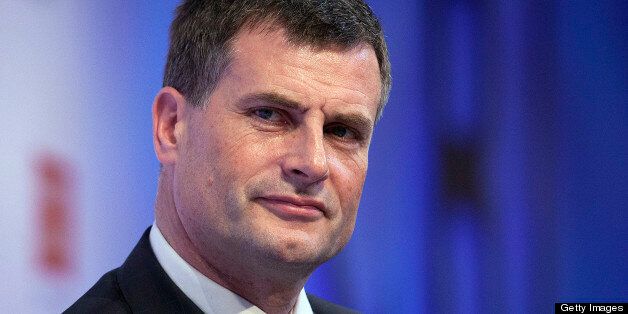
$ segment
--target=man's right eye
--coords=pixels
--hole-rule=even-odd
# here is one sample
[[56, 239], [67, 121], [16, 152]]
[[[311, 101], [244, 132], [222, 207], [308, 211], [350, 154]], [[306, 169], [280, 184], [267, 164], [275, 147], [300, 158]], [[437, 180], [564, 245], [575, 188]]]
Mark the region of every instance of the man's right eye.
[[261, 119], [270, 121], [271, 122], [280, 123], [283, 118], [281, 114], [276, 110], [268, 108], [257, 108], [252, 111], [252, 113], [256, 116]]

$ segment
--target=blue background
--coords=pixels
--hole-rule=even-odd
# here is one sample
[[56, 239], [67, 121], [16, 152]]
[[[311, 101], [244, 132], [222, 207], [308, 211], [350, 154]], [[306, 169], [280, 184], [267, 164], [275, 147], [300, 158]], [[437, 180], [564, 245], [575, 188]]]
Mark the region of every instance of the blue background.
[[[628, 1], [371, 1], [371, 6], [384, 24], [393, 70], [393, 89], [382, 120], [378, 123], [370, 152], [370, 165], [354, 237], [343, 252], [315, 273], [306, 287], [308, 291], [368, 313], [466, 312], [550, 312], [555, 301], [628, 301], [628, 164], [627, 29]], [[91, 132], [105, 144], [102, 153], [117, 156], [125, 172], [112, 181], [124, 186], [125, 207], [136, 209], [119, 214], [120, 219], [135, 221], [118, 232], [125, 235], [124, 252], [128, 252], [152, 218], [158, 166], [152, 148], [150, 112], [151, 101], [160, 87], [167, 46], [167, 30], [176, 1], [113, 1], [89, 6], [87, 32], [100, 36], [89, 48], [97, 57], [87, 70], [99, 78], [99, 102], [91, 105], [88, 119], [116, 121]], [[105, 127], [109, 135], [101, 138]]]

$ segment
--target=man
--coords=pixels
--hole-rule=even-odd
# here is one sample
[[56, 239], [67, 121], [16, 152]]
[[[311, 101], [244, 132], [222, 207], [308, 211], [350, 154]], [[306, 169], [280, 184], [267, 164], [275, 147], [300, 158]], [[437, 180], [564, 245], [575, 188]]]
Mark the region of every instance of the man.
[[369, 145], [375, 123], [381, 114], [390, 86], [390, 69], [381, 27], [369, 8], [360, 0], [316, 1], [268, 1], [186, 1], [179, 7], [171, 29], [171, 41], [164, 83], [153, 104], [153, 133], [155, 151], [161, 165], [155, 213], [156, 221], [121, 267], [108, 273], [66, 312], [120, 312], [295, 313], [343, 313], [346, 309], [305, 293], [303, 287], [312, 271], [344, 248], [352, 233], [367, 167]]

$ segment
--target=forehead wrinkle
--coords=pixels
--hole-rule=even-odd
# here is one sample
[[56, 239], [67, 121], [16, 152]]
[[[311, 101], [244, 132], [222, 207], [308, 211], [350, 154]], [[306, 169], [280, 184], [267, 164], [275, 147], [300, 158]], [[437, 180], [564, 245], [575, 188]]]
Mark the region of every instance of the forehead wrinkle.
[[[314, 99], [307, 93], [297, 91], [282, 85], [273, 84], [270, 86], [275, 86], [282, 90], [287, 90], [290, 92], [303, 97], [302, 101], [292, 99], [294, 98], [281, 92], [275, 94], [283, 97], [287, 97], [290, 102], [294, 102], [296, 106], [286, 106], [298, 108], [302, 112], [307, 112], [309, 104], [321, 103], [320, 110], [325, 111], [326, 105], [334, 102], [341, 103], [343, 108], [355, 108], [353, 109], [348, 109], [351, 111], [346, 113], [352, 116], [360, 116], [359, 118], [343, 119], [355, 123], [367, 125], [370, 130], [374, 124], [372, 119], [367, 117], [371, 114], [363, 111], [370, 100], [366, 94], [360, 91], [334, 85], [335, 86], [352, 92], [356, 92], [363, 98], [357, 102], [351, 101], [344, 98], [335, 96], [338, 93], [332, 93], [332, 96], [327, 96], [317, 88], [309, 86], [316, 91]], [[345, 115], [344, 111], [338, 111], [329, 115], [332, 117]], [[303, 81], [299, 83], [305, 84]], [[360, 101], [364, 100], [364, 103]]]
[[[298, 75], [299, 79], [291, 84], [300, 84], [315, 91], [312, 94], [314, 98], [314, 103], [327, 103], [331, 101], [337, 100], [348, 105], [367, 105], [372, 102], [376, 103], [376, 101], [371, 100], [369, 96], [362, 90], [337, 84], [318, 78], [314, 75], [302, 74]], [[280, 88], [289, 90], [292, 92], [304, 97], [307, 101], [311, 101], [312, 96], [308, 95], [309, 93], [297, 91], [284, 85], [279, 85], [279, 83], [273, 83], [272, 85]], [[317, 83], [325, 87], [331, 87], [336, 90], [330, 91], [326, 91], [313, 83]], [[277, 73], [279, 77], [295, 78], [289, 74]], [[331, 77], [333, 74], [326, 74], [325, 76]], [[360, 99], [358, 101], [352, 100], [354, 98]], [[341, 94], [349, 97], [340, 97]], [[346, 91], [349, 93], [342, 93], [342, 91]], [[302, 69], [300, 66], [296, 68]]]
[[[368, 104], [372, 102], [378, 104], [378, 99], [371, 100], [367, 93], [359, 88], [362, 85], [358, 84], [358, 87], [352, 86], [347, 86], [339, 85], [339, 83], [332, 79], [342, 73], [327, 71], [320, 71], [320, 65], [314, 64], [305, 64], [305, 66], [295, 66], [291, 64], [286, 64], [286, 66], [296, 70], [288, 74], [276, 73], [277, 75], [289, 78], [295, 78], [291, 74], [296, 75], [299, 82], [315, 90], [317, 95], [327, 95], [328, 93], [323, 91], [313, 83], [315, 82], [327, 87], [331, 87], [337, 89], [333, 94], [338, 94], [339, 90], [349, 91], [351, 94], [356, 93], [360, 95], [360, 101], [354, 103], [358, 104]], [[348, 78], [351, 83], [365, 81], [365, 77], [361, 75], [357, 76], [349, 75], [343, 73], [343, 77]], [[340, 99], [340, 97], [329, 98], [325, 97], [327, 100]], [[342, 100], [343, 102], [352, 103], [351, 101]], [[320, 75], [316, 75], [314, 72], [319, 72]]]
[[[292, 100], [298, 103], [305, 108], [305, 104], [311, 103], [311, 96], [307, 93], [284, 85], [280, 85], [277, 83], [270, 83], [268, 86], [272, 88], [271, 91], [275, 93], [279, 94]], [[293, 94], [299, 97], [292, 97]]]
[[[347, 73], [341, 69], [346, 69], [346, 63], [354, 65], [362, 64], [373, 54], [371, 46], [358, 45], [349, 49], [313, 49], [313, 47], [291, 44], [282, 36], [280, 36], [280, 45], [289, 45], [288, 49], [292, 51], [295, 58], [289, 58], [272, 50], [265, 58], [260, 59], [258, 55], [247, 49], [248, 41], [245, 46], [239, 45], [235, 51], [232, 70], [239, 68], [235, 71], [243, 79], [257, 81], [257, 77], [270, 79], [266, 86], [274, 87], [275, 91], [285, 95], [300, 103], [304, 106], [317, 103], [323, 105], [336, 100], [352, 106], [369, 107], [375, 103], [375, 112], [371, 113], [376, 117], [379, 100], [381, 86], [374, 87], [377, 91], [377, 98], [369, 97], [368, 91], [362, 89], [368, 86], [358, 82], [368, 82], [369, 74], [363, 71]], [[270, 73], [263, 71], [264, 66], [275, 63], [283, 65]], [[347, 52], [356, 52], [350, 59], [345, 58]], [[270, 34], [250, 34], [249, 35], [266, 37]], [[380, 86], [379, 75], [375, 75]], [[350, 86], [337, 85], [341, 83], [346, 84]], [[336, 76], [344, 79], [335, 80]], [[244, 36], [236, 38], [240, 41]], [[314, 53], [314, 60], [310, 55]], [[367, 116], [371, 115], [370, 109]], [[331, 87], [328, 91], [327, 87]]]

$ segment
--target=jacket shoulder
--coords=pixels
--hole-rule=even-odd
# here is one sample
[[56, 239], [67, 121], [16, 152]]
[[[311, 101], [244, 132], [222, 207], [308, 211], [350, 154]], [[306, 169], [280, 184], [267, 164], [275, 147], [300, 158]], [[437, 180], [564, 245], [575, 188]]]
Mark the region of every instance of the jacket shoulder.
[[118, 269], [114, 269], [104, 275], [81, 297], [63, 313], [131, 313], [130, 308], [123, 295], [118, 283], [117, 276]]
[[314, 313], [319, 314], [354, 314], [359, 312], [322, 299], [311, 294], [307, 294], [307, 297], [310, 304]]

